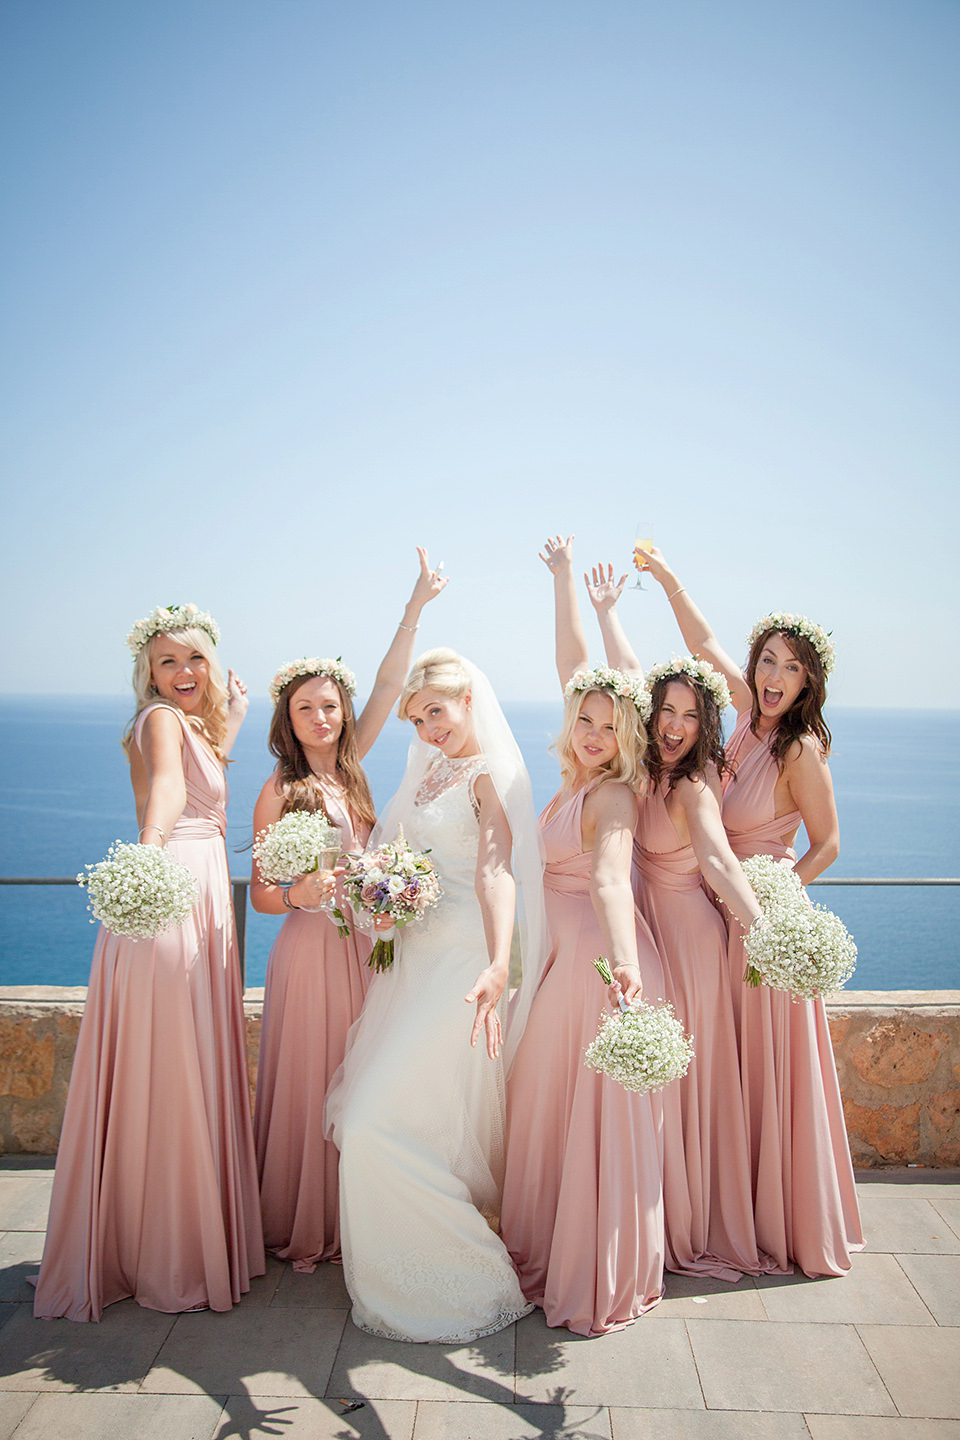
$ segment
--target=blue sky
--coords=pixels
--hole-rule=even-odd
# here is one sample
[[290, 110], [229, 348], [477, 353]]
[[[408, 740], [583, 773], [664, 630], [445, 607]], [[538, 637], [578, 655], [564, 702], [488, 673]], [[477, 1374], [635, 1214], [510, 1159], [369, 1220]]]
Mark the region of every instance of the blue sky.
[[[8, 617], [2, 685], [7, 692], [119, 692], [129, 683], [125, 631], [156, 603], [194, 599], [221, 621], [224, 657], [260, 693], [281, 661], [301, 653], [341, 653], [367, 685], [415, 575], [414, 543], [425, 543], [454, 578], [422, 626], [422, 644], [452, 643], [483, 664], [506, 699], [553, 696], [551, 588], [536, 553], [547, 533], [576, 531], [579, 559], [628, 560], [637, 519], [651, 517], [657, 539], [734, 654], [758, 613], [800, 608], [834, 631], [841, 658], [831, 697], [846, 705], [960, 706], [956, 632], [958, 393], [958, 6], [921, 0], [671, 3], [521, 0], [473, 5], [180, 0], [5, 0], [0, 16], [4, 221], [0, 243], [4, 473], [9, 496], [0, 567]], [[668, 608], [657, 590], [623, 598], [624, 623], [649, 663], [679, 647]]]

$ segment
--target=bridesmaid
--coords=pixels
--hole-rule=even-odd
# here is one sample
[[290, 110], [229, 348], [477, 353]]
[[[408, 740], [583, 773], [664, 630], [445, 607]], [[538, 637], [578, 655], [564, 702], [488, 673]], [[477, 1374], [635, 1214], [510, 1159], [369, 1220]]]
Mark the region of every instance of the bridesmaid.
[[132, 1295], [143, 1307], [169, 1312], [199, 1309], [229, 1310], [265, 1268], [247, 1085], [244, 1019], [224, 834], [226, 826], [224, 766], [247, 708], [246, 691], [231, 671], [225, 684], [214, 649], [220, 634], [211, 617], [191, 605], [156, 609], [130, 632], [137, 712], [125, 738], [142, 844], [163, 845], [196, 875], [201, 893], [189, 918], [151, 941], [121, 938], [100, 927], [63, 1122], [45, 1247], [34, 1306], [37, 1317], [99, 1320], [105, 1306]]
[[[741, 1100], [738, 1052], [727, 960], [727, 928], [704, 888], [703, 877], [747, 929], [761, 911], [727, 839], [721, 817], [721, 775], [726, 771], [720, 716], [731, 698], [725, 680], [708, 663], [689, 656], [653, 668], [646, 677], [652, 703], [647, 764], [652, 784], [640, 803], [635, 852], [638, 904], [652, 930], [664, 961], [678, 1019], [694, 1037], [695, 1059], [678, 1084], [680, 1128], [665, 1132], [664, 1203], [668, 1269], [737, 1282], [742, 1272], [757, 1273], [775, 1266], [758, 1252], [754, 1225], [749, 1155]], [[586, 584], [598, 616], [609, 662], [639, 676], [641, 666], [625, 637], [615, 609], [623, 584], [601, 567]]]
[[645, 695], [641, 685], [616, 670], [570, 672], [566, 660], [582, 639], [571, 577], [568, 545], [548, 541], [544, 559], [554, 575], [557, 604], [558, 668], [566, 697], [563, 726], [556, 746], [564, 783], [540, 818], [546, 857], [544, 880], [551, 953], [507, 1082], [507, 1149], [501, 1227], [527, 1299], [543, 1307], [547, 1324], [594, 1336], [624, 1326], [661, 1299], [664, 1243], [661, 1183], [661, 1102], [658, 1094], [637, 1095], [583, 1065], [583, 1050], [594, 1039], [605, 994], [591, 962], [603, 953], [609, 958], [617, 987], [629, 1000], [641, 993], [652, 1002], [663, 997], [662, 965], [646, 923], [635, 909], [630, 877], [638, 792], [645, 785]]
[[[833, 1051], [822, 997], [798, 1002], [783, 992], [744, 984], [744, 931], [738, 919], [730, 915], [729, 963], [739, 1035], [742, 1083], [752, 1171], [757, 1241], [783, 1270], [794, 1260], [808, 1276], [841, 1275], [850, 1268], [850, 1252], [863, 1244], [855, 1186]], [[772, 614], [757, 622], [749, 638], [749, 657], [743, 671], [732, 661], [658, 549], [650, 551], [647, 567], [664, 589], [689, 649], [709, 662], [725, 676], [739, 718], [727, 749], [728, 770], [723, 779], [723, 818], [732, 849], [740, 860], [760, 853], [792, 861], [802, 882], [809, 883], [833, 862], [839, 851], [839, 828], [828, 763], [830, 733], [822, 714], [835, 649], [825, 631], [800, 615]], [[793, 846], [802, 821], [810, 844], [799, 860]]]
[[[369, 980], [370, 941], [353, 927], [348, 938], [339, 937], [335, 919], [320, 907], [332, 895], [332, 878], [317, 871], [286, 887], [263, 882], [255, 863], [250, 897], [257, 912], [288, 915], [270, 954], [266, 983], [254, 1124], [266, 1248], [298, 1271], [312, 1272], [318, 1262], [339, 1258], [338, 1152], [323, 1136], [323, 1110], [328, 1084], [342, 1061], [347, 1032], [358, 1015]], [[378, 670], [371, 695], [359, 717], [353, 711], [354, 677], [338, 660], [300, 659], [282, 667], [269, 688], [275, 704], [268, 745], [279, 764], [261, 792], [254, 813], [255, 835], [292, 810], [322, 811], [340, 831], [342, 850], [363, 850], [376, 817], [361, 759], [373, 745], [401, 691], [411, 660], [422, 607], [445, 587], [447, 581], [429, 569], [426, 552], [418, 547], [420, 573], [393, 641]]]

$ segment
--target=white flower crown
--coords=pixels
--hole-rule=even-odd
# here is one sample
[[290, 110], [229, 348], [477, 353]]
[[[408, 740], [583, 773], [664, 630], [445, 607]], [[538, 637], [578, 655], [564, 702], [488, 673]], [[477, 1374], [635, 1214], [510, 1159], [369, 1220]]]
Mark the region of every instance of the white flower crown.
[[202, 611], [194, 604], [168, 606], [158, 606], [147, 616], [137, 621], [125, 639], [134, 656], [138, 655], [143, 646], [156, 635], [186, 628], [199, 628], [205, 631], [216, 645], [220, 638], [220, 629], [210, 614]]
[[817, 652], [822, 664], [825, 676], [829, 677], [835, 666], [836, 660], [836, 650], [830, 638], [830, 634], [803, 615], [796, 615], [784, 612], [772, 612], [757, 621], [748, 638], [747, 644], [751, 649], [756, 640], [768, 630], [776, 630], [803, 638], [810, 642]]
[[288, 662], [279, 669], [268, 687], [270, 696], [276, 706], [283, 691], [292, 680], [301, 676], [323, 676], [336, 680], [351, 697], [355, 696], [357, 687], [355, 675], [341, 663], [340, 659], [305, 657]]
[[650, 698], [642, 680], [628, 675], [623, 671], [604, 666], [597, 667], [576, 673], [567, 684], [564, 690], [565, 700], [575, 693], [596, 690], [610, 689], [621, 698], [630, 701], [638, 711], [645, 722], [650, 718], [651, 709]]
[[720, 713], [731, 703], [731, 696], [726, 680], [711, 664], [692, 655], [674, 657], [668, 662], [652, 666], [646, 675], [646, 685], [651, 694], [656, 683], [662, 679], [676, 679], [689, 681], [705, 690], [713, 698]]

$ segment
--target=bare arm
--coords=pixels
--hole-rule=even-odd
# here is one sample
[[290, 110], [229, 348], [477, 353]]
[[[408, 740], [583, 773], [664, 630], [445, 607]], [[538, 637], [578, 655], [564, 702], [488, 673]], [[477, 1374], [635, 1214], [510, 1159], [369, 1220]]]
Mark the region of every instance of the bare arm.
[[706, 882], [747, 930], [762, 912], [753, 891], [730, 845], [722, 822], [719, 801], [715, 791], [702, 780], [684, 778], [678, 784], [675, 792], [683, 808], [696, 858]]
[[[299, 878], [288, 890], [288, 897], [293, 908], [312, 910], [320, 908], [322, 902], [331, 896], [335, 887], [333, 873], [318, 870]], [[250, 898], [253, 909], [259, 913], [280, 915], [288, 913], [290, 906], [284, 905], [282, 885], [265, 882], [255, 859], [252, 866]], [[282, 816], [283, 796], [277, 791], [275, 774], [264, 785], [254, 810], [254, 837], [258, 836]]]
[[226, 733], [224, 743], [224, 754], [229, 755], [246, 715], [249, 703], [246, 687], [231, 668], [228, 672], [228, 704]]
[[803, 884], [807, 884], [832, 864], [839, 854], [839, 824], [829, 766], [813, 737], [806, 735], [799, 745], [799, 753], [789, 758], [784, 769], [792, 798], [801, 815], [811, 845], [794, 867]]
[[573, 569], [573, 534], [565, 539], [558, 535], [545, 541], [545, 553], [541, 552], [540, 557], [552, 572], [554, 578], [556, 663], [562, 689], [576, 672], [586, 668], [588, 663], [588, 648], [578, 607]]
[[649, 571], [662, 587], [671, 605], [685, 644], [690, 652], [707, 661], [722, 674], [727, 681], [734, 705], [739, 715], [752, 707], [752, 696], [741, 669], [721, 647], [712, 629], [658, 549], [654, 546], [646, 555], [646, 563], [642, 568]]
[[420, 572], [393, 640], [379, 667], [370, 696], [357, 721], [356, 737], [360, 756], [364, 756], [372, 747], [401, 692], [412, 661], [417, 628], [422, 610], [448, 583], [448, 577], [441, 578], [439, 571], [430, 570], [426, 550], [418, 546]]
[[169, 837], [186, 804], [186, 789], [183, 767], [183, 731], [180, 722], [169, 708], [158, 707], [145, 718], [140, 737], [139, 749], [146, 777], [146, 796], [138, 818], [144, 844], [163, 845], [165, 836]]
[[642, 679], [643, 675], [642, 667], [627, 638], [615, 608], [627, 578], [624, 574], [618, 582], [614, 582], [613, 564], [608, 564], [605, 577], [603, 564], [593, 568], [590, 577], [585, 572], [584, 579], [589, 597], [595, 609], [605, 649], [605, 655], [609, 665]]
[[480, 809], [479, 822], [480, 832], [475, 887], [482, 914], [489, 961], [465, 999], [478, 1006], [469, 1043], [475, 1046], [482, 1029], [485, 1033], [487, 1054], [493, 1059], [499, 1055], [502, 1037], [497, 1005], [508, 978], [516, 899], [516, 887], [511, 868], [512, 837], [509, 825], [492, 780], [488, 775], [479, 775], [475, 781], [474, 792]]
[[635, 909], [631, 878], [632, 849], [637, 816], [636, 799], [626, 785], [608, 781], [587, 797], [584, 809], [591, 812], [583, 818], [594, 823], [590, 894], [603, 937], [615, 983], [628, 1002], [640, 995], [642, 990], [637, 951]]

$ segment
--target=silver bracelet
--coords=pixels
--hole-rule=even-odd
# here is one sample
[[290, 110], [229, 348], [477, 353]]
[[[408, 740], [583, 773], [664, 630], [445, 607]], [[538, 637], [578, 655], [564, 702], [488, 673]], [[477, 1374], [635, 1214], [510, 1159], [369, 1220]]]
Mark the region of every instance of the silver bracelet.
[[397, 627], [412, 633], [418, 630], [419, 624], [412, 627], [407, 626], [400, 622]]
[[146, 824], [139, 829], [138, 836], [138, 843], [145, 830], [154, 829], [161, 835], [163, 842], [166, 842], [167, 838], [168, 838], [166, 833], [159, 825], [151, 824]]
[[281, 887], [282, 900], [285, 907], [290, 911], [294, 911], [300, 908], [290, 901], [289, 897], [289, 893], [292, 888], [292, 884]]
[[685, 592], [685, 587], [681, 586], [677, 590], [667, 597], [669, 601], [671, 600], [681, 593]]

